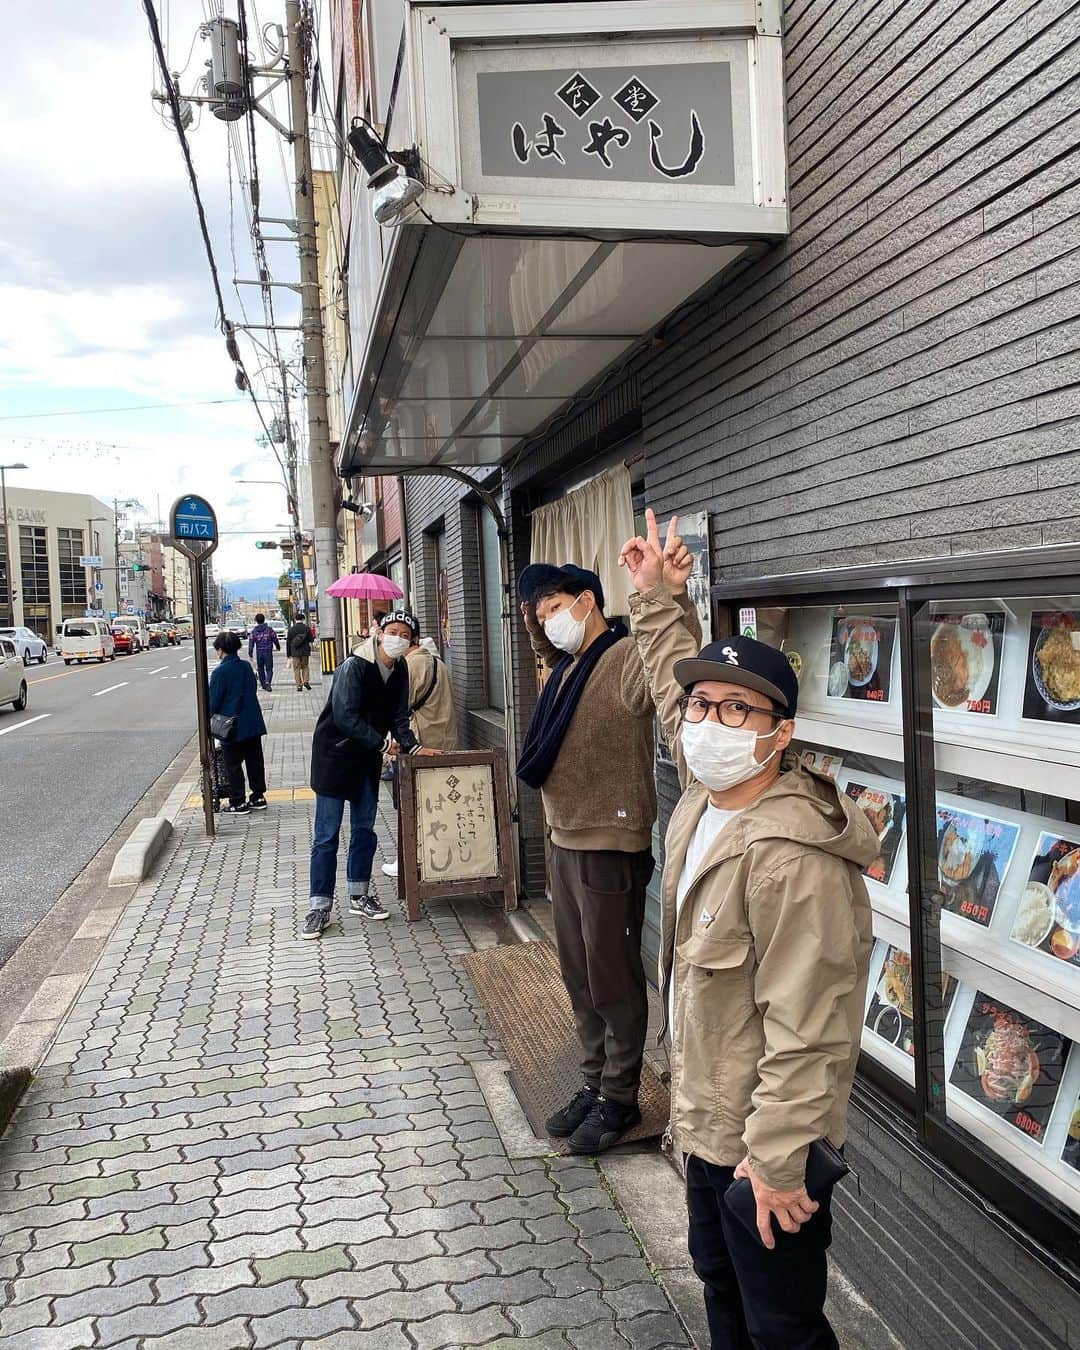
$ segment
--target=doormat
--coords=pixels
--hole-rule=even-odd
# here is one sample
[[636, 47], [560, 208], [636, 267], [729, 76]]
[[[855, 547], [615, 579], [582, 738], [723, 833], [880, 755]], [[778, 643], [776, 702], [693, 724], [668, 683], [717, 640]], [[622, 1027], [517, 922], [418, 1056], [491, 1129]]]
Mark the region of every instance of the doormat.
[[[561, 976], [555, 948], [540, 941], [484, 949], [465, 956], [462, 961], [496, 1030], [511, 1067], [510, 1081], [537, 1136], [544, 1137], [544, 1121], [565, 1104], [581, 1085], [580, 1053], [571, 1006]], [[669, 1111], [669, 1092], [645, 1064], [638, 1098], [643, 1120], [621, 1142], [658, 1138], [667, 1126]]]

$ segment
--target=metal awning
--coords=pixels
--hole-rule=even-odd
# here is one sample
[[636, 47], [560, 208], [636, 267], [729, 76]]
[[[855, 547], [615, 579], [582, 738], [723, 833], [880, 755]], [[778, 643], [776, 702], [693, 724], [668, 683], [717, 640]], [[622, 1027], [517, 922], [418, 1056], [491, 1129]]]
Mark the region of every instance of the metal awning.
[[676, 242], [660, 239], [607, 240], [570, 236], [481, 233], [466, 235], [428, 224], [401, 226], [388, 262], [339, 457], [340, 473], [399, 472], [434, 466], [476, 467], [498, 464], [626, 356], [639, 341], [746, 252], [744, 241]]

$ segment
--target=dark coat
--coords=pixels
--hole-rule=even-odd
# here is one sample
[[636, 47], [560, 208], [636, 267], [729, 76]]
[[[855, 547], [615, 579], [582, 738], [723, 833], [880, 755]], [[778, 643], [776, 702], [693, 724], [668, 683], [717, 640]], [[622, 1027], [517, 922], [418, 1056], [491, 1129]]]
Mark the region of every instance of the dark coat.
[[308, 624], [298, 620], [291, 625], [286, 634], [286, 652], [289, 657], [308, 658], [310, 656], [314, 635]]
[[250, 664], [240, 659], [238, 653], [223, 657], [211, 674], [209, 685], [210, 713], [237, 717], [236, 725], [232, 740], [239, 741], [266, 735], [266, 727], [258, 700], [256, 676]]
[[335, 673], [329, 697], [317, 721], [313, 737], [311, 767], [311, 787], [318, 795], [353, 800], [361, 795], [365, 779], [377, 793], [384, 749], [392, 738], [408, 753], [419, 744], [409, 726], [409, 674], [405, 659], [398, 659], [385, 682], [375, 664], [357, 656], [350, 656]]

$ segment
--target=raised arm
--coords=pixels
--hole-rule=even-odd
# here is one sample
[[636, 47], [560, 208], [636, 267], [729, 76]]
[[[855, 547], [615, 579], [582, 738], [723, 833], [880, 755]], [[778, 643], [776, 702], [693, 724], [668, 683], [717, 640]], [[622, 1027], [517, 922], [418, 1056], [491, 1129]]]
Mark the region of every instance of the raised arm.
[[553, 669], [565, 657], [565, 653], [551, 643], [547, 637], [543, 626], [536, 617], [534, 605], [529, 602], [523, 602], [520, 606], [533, 651], [548, 667]]
[[654, 511], [646, 512], [648, 525], [646, 537], [629, 540], [621, 552], [619, 564], [628, 568], [635, 591], [629, 600], [631, 625], [661, 727], [685, 787], [689, 779], [678, 736], [681, 719], [678, 703], [684, 692], [674, 677], [673, 669], [676, 661], [697, 656], [700, 645], [700, 626], [692, 606], [682, 596], [693, 565], [692, 557], [676, 533], [677, 519], [672, 519], [662, 548]]

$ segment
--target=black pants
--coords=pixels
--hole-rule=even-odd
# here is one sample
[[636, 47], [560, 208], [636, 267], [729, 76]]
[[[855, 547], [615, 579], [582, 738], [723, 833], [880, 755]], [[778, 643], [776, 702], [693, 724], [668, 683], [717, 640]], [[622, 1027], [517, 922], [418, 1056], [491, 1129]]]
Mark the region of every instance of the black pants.
[[827, 1284], [827, 1251], [831, 1236], [830, 1196], [821, 1200], [819, 1209], [797, 1234], [785, 1234], [773, 1225], [776, 1247], [771, 1251], [745, 1229], [722, 1202], [724, 1192], [734, 1179], [734, 1168], [717, 1166], [690, 1154], [686, 1168], [689, 1217], [689, 1249], [696, 1272], [703, 1283], [712, 1350], [838, 1350], [838, 1342], [824, 1313]]
[[262, 743], [261, 736], [238, 741], [226, 741], [222, 743], [223, 752], [228, 778], [230, 803], [235, 807], [245, 802], [245, 786], [244, 771], [245, 767], [252, 798], [265, 796], [266, 785]]
[[581, 1065], [584, 1081], [616, 1102], [633, 1103], [637, 1098], [648, 1018], [646, 981], [640, 951], [647, 887], [655, 864], [651, 853], [564, 849], [552, 846], [551, 891], [557, 948], [562, 976], [571, 1001], [582, 1052]]

